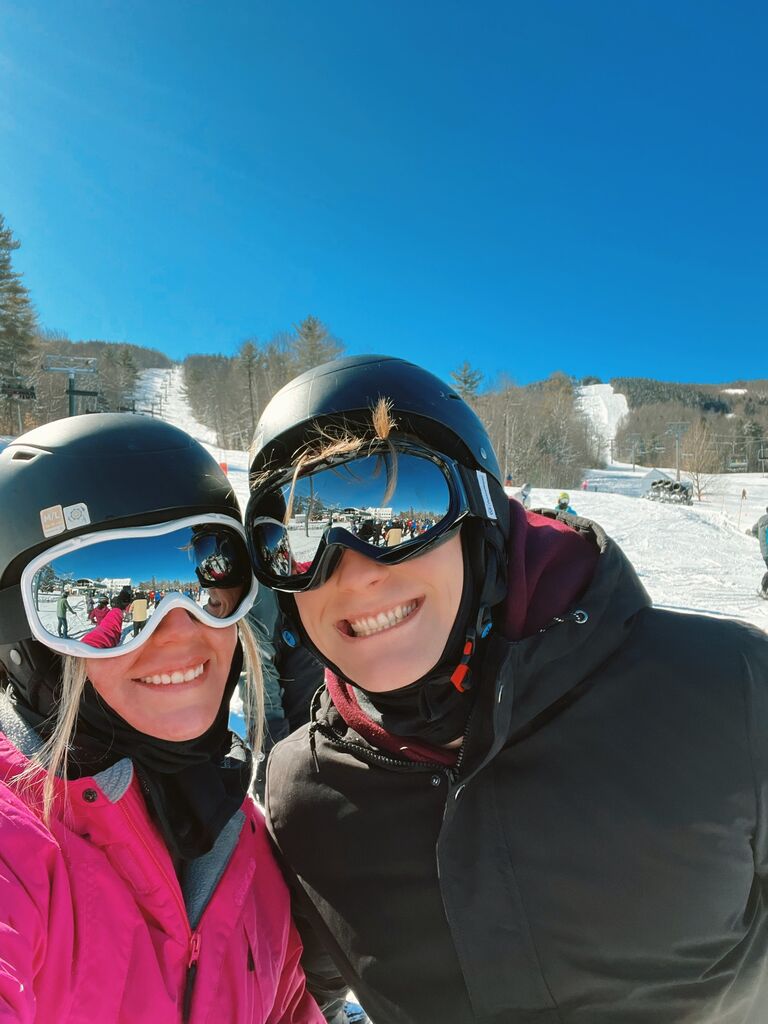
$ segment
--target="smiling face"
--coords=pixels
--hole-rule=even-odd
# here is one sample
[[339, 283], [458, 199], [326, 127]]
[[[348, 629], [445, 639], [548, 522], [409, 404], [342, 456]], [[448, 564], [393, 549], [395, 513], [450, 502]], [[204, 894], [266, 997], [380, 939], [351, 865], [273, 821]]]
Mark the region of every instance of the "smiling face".
[[184, 610], [177, 607], [167, 614], [147, 641], [133, 652], [110, 659], [88, 659], [88, 676], [95, 690], [112, 709], [137, 730], [152, 737], [174, 741], [185, 741], [202, 735], [212, 724], [221, 705], [237, 641], [236, 625], [218, 629], [204, 625]]
[[345, 551], [329, 580], [320, 587], [294, 595], [303, 626], [315, 646], [352, 681], [372, 692], [384, 692], [401, 688], [419, 679], [436, 665], [444, 649], [458, 613], [463, 586], [463, 559], [459, 534], [425, 553], [397, 565], [387, 565], [350, 550]]

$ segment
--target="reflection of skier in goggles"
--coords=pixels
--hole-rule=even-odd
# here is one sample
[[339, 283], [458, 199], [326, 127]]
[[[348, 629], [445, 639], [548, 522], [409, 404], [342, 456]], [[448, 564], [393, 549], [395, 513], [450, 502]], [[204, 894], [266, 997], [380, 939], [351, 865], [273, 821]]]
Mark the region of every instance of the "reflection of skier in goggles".
[[[239, 510], [226, 477], [202, 446], [166, 423], [143, 416], [89, 415], [47, 425], [17, 439], [0, 454], [0, 663], [0, 964], [0, 1018], [9, 1020], [200, 1021], [214, 1010], [222, 1021], [323, 1024], [297, 965], [299, 942], [290, 919], [288, 892], [271, 850], [262, 816], [248, 794], [251, 772], [250, 748], [229, 730], [229, 706], [246, 657], [244, 696], [247, 719], [260, 723], [258, 651], [243, 619], [255, 593]], [[58, 636], [56, 618], [60, 579], [103, 584], [114, 604], [87, 638]], [[207, 611], [184, 593], [195, 581], [194, 533], [202, 531], [217, 572], [228, 569], [227, 608]], [[149, 618], [133, 639], [122, 624], [123, 609], [133, 600], [144, 601], [134, 622]], [[90, 646], [114, 611], [116, 646]], [[165, 584], [173, 587], [150, 617], [146, 594]], [[69, 594], [72, 609], [87, 610], [80, 582]]]
[[[490, 438], [473, 412], [450, 387], [415, 365], [389, 357], [359, 356], [328, 363], [292, 381], [269, 403], [256, 429], [246, 530], [258, 579], [276, 590], [289, 630], [326, 664], [326, 686], [314, 699], [310, 726], [273, 749], [266, 798], [273, 834], [337, 970], [312, 963], [319, 991], [342, 997], [349, 983], [373, 1019], [464, 1024], [471, 1021], [666, 1022], [725, 1020], [738, 1024], [762, 1022], [768, 1002], [768, 901], [764, 898], [768, 864], [768, 758], [768, 639], [738, 623], [655, 609], [625, 556], [595, 523], [553, 510], [532, 513], [506, 498]], [[312, 513], [320, 505], [390, 523], [431, 522], [425, 531], [401, 529], [392, 547], [375, 546], [342, 522], [315, 527]], [[286, 543], [294, 563], [282, 563]]]

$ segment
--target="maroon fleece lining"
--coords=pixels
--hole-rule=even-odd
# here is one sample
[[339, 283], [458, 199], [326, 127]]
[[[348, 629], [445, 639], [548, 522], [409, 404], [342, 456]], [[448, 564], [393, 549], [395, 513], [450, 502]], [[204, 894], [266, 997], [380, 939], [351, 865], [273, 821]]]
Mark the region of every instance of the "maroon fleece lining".
[[[511, 521], [508, 566], [508, 594], [505, 606], [504, 633], [507, 639], [517, 640], [530, 636], [567, 611], [586, 589], [593, 575], [598, 557], [598, 550], [586, 537], [565, 523], [526, 510], [513, 499], [510, 503]], [[454, 764], [459, 750], [437, 747], [419, 740], [392, 735], [368, 717], [359, 706], [354, 688], [326, 669], [325, 679], [332, 701], [346, 724], [374, 746], [399, 758], [422, 763]]]

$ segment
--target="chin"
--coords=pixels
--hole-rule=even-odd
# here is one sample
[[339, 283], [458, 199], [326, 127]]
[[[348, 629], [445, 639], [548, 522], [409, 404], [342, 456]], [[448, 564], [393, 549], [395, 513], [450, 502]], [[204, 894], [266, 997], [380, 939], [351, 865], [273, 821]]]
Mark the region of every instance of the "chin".
[[362, 688], [371, 692], [385, 692], [399, 690], [417, 681], [429, 671], [429, 665], [423, 668], [400, 671], [389, 663], [384, 671], [377, 671], [373, 673], [361, 673], [355, 674], [354, 670], [350, 670], [350, 677]]
[[145, 730], [147, 734], [159, 739], [174, 742], [184, 742], [196, 739], [205, 733], [211, 726], [215, 718], [215, 713], [210, 718], [206, 718], [182, 722], [165, 724], [154, 722], [151, 728]]

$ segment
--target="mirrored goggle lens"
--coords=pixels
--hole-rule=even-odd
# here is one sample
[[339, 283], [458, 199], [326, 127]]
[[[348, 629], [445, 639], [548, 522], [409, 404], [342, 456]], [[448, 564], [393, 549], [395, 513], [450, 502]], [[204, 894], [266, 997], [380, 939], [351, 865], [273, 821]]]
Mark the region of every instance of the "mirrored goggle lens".
[[132, 640], [158, 612], [165, 597], [179, 593], [194, 602], [205, 616], [220, 620], [236, 614], [250, 590], [252, 581], [250, 563], [244, 539], [234, 530], [211, 525], [186, 527], [157, 536], [141, 535], [99, 540], [54, 557], [37, 569], [31, 578], [31, 605], [39, 626], [52, 638], [80, 641], [87, 656], [87, 649], [123, 646]]
[[300, 576], [309, 570], [322, 544], [333, 538], [328, 531], [337, 527], [344, 529], [373, 549], [383, 552], [421, 539], [446, 519], [451, 509], [451, 487], [445, 471], [433, 461], [400, 452], [395, 459], [388, 453], [361, 458], [299, 478], [293, 491], [291, 481], [270, 494], [254, 511], [251, 529], [255, 556], [261, 569], [276, 579]]

